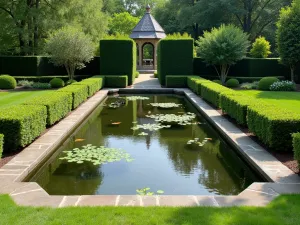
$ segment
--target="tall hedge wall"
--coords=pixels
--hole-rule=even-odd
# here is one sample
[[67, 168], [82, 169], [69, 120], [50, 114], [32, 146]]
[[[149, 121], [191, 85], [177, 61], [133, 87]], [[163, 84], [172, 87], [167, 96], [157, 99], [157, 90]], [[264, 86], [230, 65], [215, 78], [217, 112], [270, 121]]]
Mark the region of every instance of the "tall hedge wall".
[[136, 45], [134, 41], [130, 39], [126, 39], [122, 40], [100, 40], [100, 54], [101, 56], [100, 61], [101, 65], [100, 72], [101, 75], [109, 76], [110, 75], [114, 76], [119, 75], [124, 75], [128, 76], [128, 84], [131, 85], [135, 79], [136, 67]]
[[[236, 63], [237, 64], [231, 67], [228, 75], [232, 77], [260, 77], [273, 76], [278, 77], [283, 76], [287, 79], [290, 79], [290, 72], [289, 68], [279, 63], [278, 58], [259, 59], [257, 58], [246, 58]], [[213, 66], [208, 66], [199, 58], [194, 58], [193, 64], [194, 74], [196, 75], [205, 76], [209, 75], [218, 76]], [[296, 81], [300, 82], [300, 65], [296, 70], [296, 76], [297, 80]]]
[[193, 39], [164, 39], [159, 42], [157, 55], [158, 55], [157, 61], [158, 71], [158, 77], [161, 84], [165, 86], [166, 76], [169, 75], [183, 75], [181, 74], [188, 75], [193, 75], [193, 53], [194, 43]]
[[[45, 56], [34, 56], [30, 57], [16, 56], [0, 56], [0, 74], [8, 74], [14, 76], [49, 76], [66, 75], [67, 73], [64, 67], [59, 67], [55, 66], [50, 62], [50, 58]], [[75, 75], [87, 75], [91, 76], [100, 74], [100, 57], [95, 57], [91, 62], [87, 64], [85, 68], [75, 71]]]

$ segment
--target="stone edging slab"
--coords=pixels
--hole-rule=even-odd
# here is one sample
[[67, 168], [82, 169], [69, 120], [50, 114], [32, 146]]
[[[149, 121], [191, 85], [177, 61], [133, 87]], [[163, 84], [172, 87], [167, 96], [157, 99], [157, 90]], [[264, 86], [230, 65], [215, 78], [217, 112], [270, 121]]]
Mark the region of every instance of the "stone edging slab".
[[[280, 194], [285, 193], [300, 193], [300, 178], [271, 155], [264, 149], [248, 137], [233, 124], [227, 120], [198, 96], [188, 89], [167, 89], [163, 88], [147, 89], [135, 89], [121, 89], [101, 90], [71, 113], [70, 115], [54, 126], [42, 136], [26, 148], [7, 164], [0, 169], [0, 194], [9, 194], [17, 204], [28, 206], [45, 206], [56, 207], [79, 206], [213, 206], [217, 207], [222, 206], [237, 206], [241, 205], [254, 206], [264, 206]], [[112, 93], [133, 94], [169, 94], [173, 93], [187, 96], [186, 97], [226, 139], [231, 143], [248, 162], [268, 180], [275, 183], [254, 183], [237, 196], [170, 196], [166, 195], [158, 196], [116, 195], [80, 196], [51, 196], [35, 182], [22, 182], [22, 180], [57, 149], [64, 141], [107, 96], [108, 92]]]

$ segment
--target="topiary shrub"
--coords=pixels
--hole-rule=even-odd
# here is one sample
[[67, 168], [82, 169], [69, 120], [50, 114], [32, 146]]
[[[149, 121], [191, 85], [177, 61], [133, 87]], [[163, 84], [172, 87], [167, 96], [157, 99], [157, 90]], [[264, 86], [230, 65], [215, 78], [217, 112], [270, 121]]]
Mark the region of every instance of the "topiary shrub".
[[262, 78], [259, 82], [258, 87], [259, 90], [263, 90], [266, 91], [270, 90], [270, 86], [274, 83], [279, 81], [279, 79], [275, 77], [266, 77]]
[[156, 72], [154, 72], [154, 78], [158, 78], [158, 73]]
[[4, 139], [4, 135], [2, 134], [0, 134], [0, 159], [1, 159], [3, 151]]
[[0, 89], [15, 89], [17, 85], [17, 83], [14, 77], [7, 75], [1, 75], [0, 78]]
[[138, 78], [140, 74], [137, 70], [135, 73], [135, 78]]
[[60, 78], [53, 78], [50, 82], [51, 87], [54, 88], [60, 88], [65, 86], [65, 85], [64, 81]]
[[235, 88], [239, 86], [240, 83], [239, 82], [237, 79], [230, 79], [226, 82], [226, 86], [231, 88]]
[[258, 37], [252, 45], [252, 47], [250, 51], [250, 55], [255, 58], [267, 58], [271, 53], [270, 48], [271, 50], [271, 46], [270, 43], [264, 38], [266, 37]]
[[300, 166], [300, 133], [296, 133], [292, 135], [293, 139], [293, 147], [294, 155], [294, 159], [298, 161], [298, 166]]
[[296, 84], [294, 82], [290, 81], [278, 81], [280, 82], [276, 82], [271, 85], [270, 88], [271, 91], [287, 91], [291, 92], [296, 90]]

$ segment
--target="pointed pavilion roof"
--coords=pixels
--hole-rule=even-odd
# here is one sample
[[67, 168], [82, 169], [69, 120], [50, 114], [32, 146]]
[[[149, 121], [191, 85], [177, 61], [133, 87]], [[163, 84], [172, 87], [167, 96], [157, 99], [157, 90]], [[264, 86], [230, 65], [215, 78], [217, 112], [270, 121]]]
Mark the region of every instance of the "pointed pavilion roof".
[[151, 14], [151, 9], [149, 5], [148, 5], [146, 9], [147, 11], [143, 17], [137, 25], [133, 30], [131, 36], [130, 34], [130, 38], [135, 39], [161, 39], [166, 37], [165, 31], [163, 29]]

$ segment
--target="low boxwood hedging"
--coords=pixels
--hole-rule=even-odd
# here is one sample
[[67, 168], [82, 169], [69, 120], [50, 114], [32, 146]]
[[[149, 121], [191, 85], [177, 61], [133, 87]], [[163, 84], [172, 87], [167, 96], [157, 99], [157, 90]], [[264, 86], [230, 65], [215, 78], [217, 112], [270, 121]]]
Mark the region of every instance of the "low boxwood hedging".
[[128, 77], [126, 75], [122, 76], [116, 75], [118, 76], [114, 76], [110, 75], [111, 76], [105, 76], [105, 87], [118, 88], [124, 88], [128, 86]]
[[72, 109], [74, 109], [76, 108], [83, 102], [88, 98], [88, 86], [86, 85], [77, 85], [73, 84], [71, 85], [70, 85], [61, 89], [57, 90], [57, 92], [63, 92], [72, 93]]
[[52, 88], [60, 88], [65, 86], [65, 82], [60, 78], [54, 78], [49, 82]]
[[296, 133], [292, 135], [293, 139], [293, 147], [295, 161], [296, 160], [298, 161], [298, 165], [300, 165], [300, 133]]
[[16, 106], [6, 107], [0, 109], [0, 133], [4, 135], [4, 152], [12, 152], [16, 150], [20, 147], [24, 147], [29, 144], [45, 130], [46, 128], [47, 110], [45, 106], [33, 105], [20, 105]]
[[103, 76], [98, 75], [94, 76], [88, 79], [91, 80], [95, 80], [99, 82], [100, 89], [102, 89], [105, 85], [105, 77]]
[[[232, 76], [229, 76], [228, 75], [227, 80], [232, 79], [237, 79], [240, 83], [244, 83], [249, 82], [259, 81], [263, 78], [265, 77], [240, 77], [242, 76], [236, 77]], [[219, 80], [221, 79], [217, 76], [211, 75], [204, 75], [200, 77], [210, 80]], [[275, 77], [278, 78], [279, 80], [283, 80], [286, 78], [283, 76], [279, 76]]]
[[237, 121], [237, 123], [246, 126], [247, 124], [247, 114], [248, 106], [250, 105], [259, 104], [257, 100], [258, 99], [251, 98], [238, 92], [229, 93], [225, 92], [220, 95], [220, 106], [223, 112], [227, 113], [229, 116]]
[[216, 107], [219, 108], [220, 106], [220, 94], [225, 93], [234, 93], [235, 91], [233, 90], [216, 83], [212, 82], [203, 82], [201, 85], [201, 94], [202, 98], [211, 103]]
[[291, 150], [292, 146], [292, 133], [300, 132], [300, 115], [291, 111], [285, 110], [281, 108], [274, 105], [268, 104], [256, 104], [248, 107], [247, 123], [249, 130], [255, 134], [262, 142], [270, 147], [275, 150], [282, 151], [286, 151]]
[[96, 92], [100, 90], [100, 85], [98, 81], [92, 80], [83, 80], [83, 81], [71, 84], [74, 85], [83, 85], [87, 87], [88, 89], [88, 95], [89, 97], [93, 96]]
[[166, 77], [166, 87], [171, 88], [183, 88], [187, 87], [187, 76], [182, 76], [178, 75], [172, 76], [173, 75], [169, 75], [167, 76]]
[[204, 83], [212, 83], [212, 82], [206, 79], [204, 79], [200, 77], [191, 76], [193, 77], [188, 77], [187, 80], [187, 84], [190, 89], [195, 93], [199, 95], [201, 95], [201, 90], [203, 82]]
[[0, 134], [0, 159], [1, 159], [3, 151], [4, 137], [4, 135], [2, 134]]
[[23, 103], [23, 104], [28, 105], [37, 105], [46, 106], [47, 110], [47, 125], [50, 126], [54, 124], [58, 121], [65, 117], [71, 110], [72, 108], [72, 104], [73, 100], [72, 95], [70, 92], [53, 92], [48, 94], [41, 96], [36, 97], [29, 100]]

